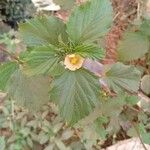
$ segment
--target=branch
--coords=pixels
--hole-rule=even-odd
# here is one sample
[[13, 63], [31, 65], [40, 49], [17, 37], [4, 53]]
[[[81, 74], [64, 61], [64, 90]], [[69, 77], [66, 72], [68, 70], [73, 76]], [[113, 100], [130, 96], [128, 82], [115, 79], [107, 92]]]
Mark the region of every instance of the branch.
[[1, 51], [5, 53], [10, 56], [11, 59], [15, 60], [20, 64], [22, 65], [23, 63], [19, 58], [8, 51], [2, 46], [0, 44], [0, 51]]

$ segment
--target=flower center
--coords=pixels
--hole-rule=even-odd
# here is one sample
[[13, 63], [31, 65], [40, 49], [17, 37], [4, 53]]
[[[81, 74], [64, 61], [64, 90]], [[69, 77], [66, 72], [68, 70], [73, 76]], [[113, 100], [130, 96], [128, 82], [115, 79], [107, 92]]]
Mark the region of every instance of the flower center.
[[73, 54], [69, 56], [69, 60], [71, 64], [75, 65], [79, 63], [80, 59], [81, 58], [77, 55]]

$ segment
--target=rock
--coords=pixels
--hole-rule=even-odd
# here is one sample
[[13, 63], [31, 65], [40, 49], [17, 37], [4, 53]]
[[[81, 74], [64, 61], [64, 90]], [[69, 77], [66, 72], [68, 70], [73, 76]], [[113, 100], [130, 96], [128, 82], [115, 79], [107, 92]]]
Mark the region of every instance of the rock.
[[[145, 150], [145, 149], [138, 138], [131, 138], [133, 139], [126, 140], [119, 142], [116, 144], [105, 149], [106, 150]], [[146, 150], [150, 150], [150, 145], [145, 144], [145, 147], [148, 149]]]
[[38, 11], [43, 11], [41, 10], [48, 11], [56, 11], [60, 10], [60, 6], [55, 4], [54, 4], [52, 0], [32, 0], [32, 1], [35, 6], [36, 8], [37, 6]]

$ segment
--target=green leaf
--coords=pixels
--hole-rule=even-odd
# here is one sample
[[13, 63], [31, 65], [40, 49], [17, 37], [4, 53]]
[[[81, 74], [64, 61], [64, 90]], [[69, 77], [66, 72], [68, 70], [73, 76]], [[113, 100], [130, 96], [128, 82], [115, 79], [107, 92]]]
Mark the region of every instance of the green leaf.
[[61, 74], [64, 70], [64, 66], [63, 66], [58, 62], [60, 62], [60, 58], [57, 54], [55, 50], [57, 48], [50, 46], [40, 46], [42, 47], [38, 47], [32, 50], [28, 56], [27, 54], [25, 61], [26, 59], [27, 65], [25, 67], [25, 72], [26, 70], [27, 74], [32, 75], [49, 74], [53, 76], [53, 75], [57, 75]]
[[96, 130], [94, 124], [91, 124], [87, 126], [84, 126], [83, 131], [81, 134], [81, 140], [84, 145], [84, 148], [81, 149], [92, 150], [93, 149], [93, 145], [96, 145], [97, 144], [97, 140], [100, 140], [100, 136], [98, 132]]
[[6, 146], [5, 138], [1, 136], [0, 137], [0, 148], [1, 150], [5, 150]]
[[54, 0], [52, 1], [61, 7], [61, 9], [65, 10], [69, 10], [72, 9], [76, 1], [74, 0]]
[[126, 95], [126, 100], [127, 104], [134, 105], [135, 105], [139, 102], [139, 98], [138, 97], [133, 95], [132, 97], [132, 95], [128, 95], [127, 97]]
[[148, 95], [150, 94], [150, 75], [146, 75], [142, 78], [141, 83], [141, 88], [144, 93]]
[[97, 77], [96, 77], [91, 73], [83, 69], [81, 69], [74, 72], [67, 70], [65, 71], [63, 75], [58, 78], [57, 78], [52, 82], [50, 94], [51, 100], [58, 104], [61, 116], [64, 118], [72, 125], [89, 114], [91, 112], [92, 112], [94, 107], [98, 104], [99, 98], [99, 89], [100, 91], [99, 81]]
[[40, 134], [39, 133], [39, 138], [40, 142], [39, 140], [40, 144], [44, 144], [49, 140], [49, 136], [43, 132]]
[[150, 37], [150, 29], [149, 31], [150, 27], [150, 20], [145, 20], [141, 26], [140, 28], [140, 32], [141, 30], [145, 36], [146, 35]]
[[65, 24], [60, 20], [54, 17], [50, 16], [51, 17], [37, 17], [33, 19], [29, 20], [28, 21], [28, 22], [20, 24], [19, 27], [19, 29], [25, 43], [29, 46], [38, 46], [51, 44], [57, 46], [58, 46], [59, 42], [58, 43], [58, 38], [60, 35], [65, 43], [67, 41], [67, 37], [66, 32], [65, 33], [66, 28]]
[[27, 137], [27, 144], [31, 147], [29, 148], [33, 148], [33, 142], [31, 138], [29, 137]]
[[142, 139], [145, 144], [150, 144], [150, 133], [149, 132], [145, 132], [147, 133], [142, 134]]
[[137, 92], [139, 88], [140, 83], [140, 79], [141, 75], [140, 71], [138, 70], [133, 66], [131, 66], [125, 65], [121, 63], [117, 63], [113, 65], [112, 66], [106, 73], [104, 78], [103, 78], [107, 84], [108, 84], [109, 88], [118, 93], [119, 92], [123, 90], [126, 90], [132, 92]]
[[0, 90], [4, 90], [7, 83], [12, 74], [14, 73], [17, 68], [17, 64], [14, 62], [9, 62], [7, 63], [1, 64], [0, 67]]
[[148, 37], [144, 35], [140, 32], [126, 32], [123, 37], [123, 38], [119, 43], [117, 50], [118, 54], [118, 60], [125, 62], [123, 61], [129, 61], [137, 59], [143, 57], [148, 51], [150, 47], [150, 43]]
[[121, 128], [121, 124], [119, 118], [119, 116], [112, 116], [110, 119], [110, 121], [107, 128], [107, 131], [109, 131], [109, 135], [113, 135], [118, 133], [119, 132]]
[[131, 127], [127, 132], [127, 135], [131, 137], [138, 137], [137, 131], [136, 131], [135, 127]]
[[104, 123], [107, 123], [108, 121], [108, 119], [106, 118], [103, 117], [104, 118], [100, 118], [102, 117], [98, 118], [94, 123], [95, 129], [98, 134], [102, 140], [106, 140], [106, 137], [108, 133], [107, 132], [103, 125], [103, 124], [103, 120], [101, 119], [105, 118], [104, 119], [105, 119]]
[[121, 112], [122, 112], [123, 108], [124, 105], [126, 104], [125, 97], [122, 93], [122, 95], [119, 93], [117, 97], [111, 98], [110, 98], [107, 100], [102, 101], [101, 110], [103, 115], [111, 118], [112, 117], [118, 117]]
[[150, 144], [150, 133], [146, 131], [144, 124], [140, 123], [142, 124], [139, 124], [138, 128], [143, 141], [145, 144]]
[[29, 77], [24, 74], [22, 74], [18, 69], [13, 75], [9, 81], [7, 88], [8, 96], [9, 97], [14, 100], [15, 100], [17, 104], [24, 107], [29, 109], [31, 111], [37, 111], [41, 109], [41, 106], [47, 103], [48, 103], [49, 99], [49, 92], [50, 80], [52, 80], [48, 77], [44, 76], [39, 76]]
[[82, 45], [84, 44], [76, 46], [74, 51], [76, 52], [74, 53], [77, 53], [82, 56], [86, 58], [90, 58], [99, 60], [100, 59], [104, 58], [105, 56], [105, 51], [101, 48], [98, 47], [94, 45]]
[[89, 1], [76, 8], [71, 15], [68, 22], [67, 23], [67, 32], [71, 40], [76, 44], [80, 43], [81, 42], [90, 42], [94, 41], [98, 38], [103, 36], [107, 33], [110, 26], [112, 22], [112, 9], [111, 4], [109, 0], [91, 0], [93, 1]]

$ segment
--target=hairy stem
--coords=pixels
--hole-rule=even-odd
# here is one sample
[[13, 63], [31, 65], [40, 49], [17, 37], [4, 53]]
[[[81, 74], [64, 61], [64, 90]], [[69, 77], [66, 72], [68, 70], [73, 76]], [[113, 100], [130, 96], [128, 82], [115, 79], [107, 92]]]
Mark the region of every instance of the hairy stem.
[[15, 60], [20, 64], [22, 65], [23, 63], [18, 57], [8, 51], [3, 47], [0, 45], [0, 51], [4, 52], [5, 53], [9, 56], [10, 56], [11, 59]]

